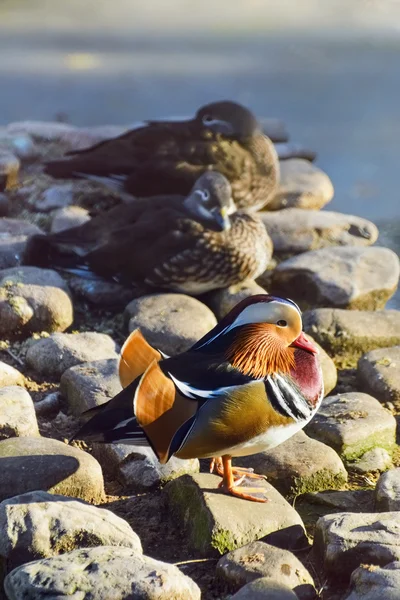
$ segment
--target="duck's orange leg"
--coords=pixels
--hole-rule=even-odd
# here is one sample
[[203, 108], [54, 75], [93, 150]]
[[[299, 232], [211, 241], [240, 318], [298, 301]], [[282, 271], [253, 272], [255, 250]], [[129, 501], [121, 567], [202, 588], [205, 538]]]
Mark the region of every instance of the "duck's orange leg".
[[[254, 471], [252, 468], [232, 467], [232, 472], [234, 476], [239, 476], [236, 478], [241, 478], [244, 476], [255, 479], [262, 479], [266, 480], [265, 476], [254, 473]], [[218, 475], [222, 477], [224, 476], [224, 472], [223, 461], [221, 457], [213, 457], [210, 462], [210, 472]]]
[[245, 473], [240, 479], [235, 480], [232, 470], [231, 457], [227, 456], [222, 456], [223, 472], [223, 480], [219, 486], [223, 489], [224, 492], [243, 499], [251, 501], [264, 503], [268, 501], [267, 497], [261, 498], [252, 494], [263, 494], [264, 494], [268, 491], [264, 488], [252, 487], [242, 488], [239, 487], [246, 475]]

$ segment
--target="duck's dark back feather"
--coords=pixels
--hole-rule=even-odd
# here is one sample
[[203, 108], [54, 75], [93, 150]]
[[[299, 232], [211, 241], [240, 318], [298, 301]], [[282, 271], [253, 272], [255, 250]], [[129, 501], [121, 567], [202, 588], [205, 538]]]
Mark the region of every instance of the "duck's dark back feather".
[[183, 207], [181, 196], [160, 197], [149, 199], [138, 199], [127, 205], [121, 204], [81, 225], [53, 234], [32, 236], [27, 243], [23, 258], [24, 264], [42, 267], [67, 268], [79, 267], [85, 265], [96, 273], [106, 277], [113, 277], [123, 272], [128, 272], [131, 279], [143, 280], [159, 261], [161, 257], [165, 257], [185, 246], [186, 236], [178, 231], [193, 223], [194, 227], [202, 227], [189, 219]]

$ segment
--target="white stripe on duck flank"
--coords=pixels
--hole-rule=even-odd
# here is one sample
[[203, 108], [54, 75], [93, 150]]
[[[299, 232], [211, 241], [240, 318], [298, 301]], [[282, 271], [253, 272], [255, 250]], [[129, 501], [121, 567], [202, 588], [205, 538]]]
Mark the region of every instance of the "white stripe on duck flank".
[[[222, 395], [227, 392], [231, 392], [235, 389], [242, 387], [241, 385], [236, 385], [217, 388], [213, 390], [205, 390], [196, 388], [185, 382], [182, 382], [176, 378], [169, 372], [168, 373], [178, 390], [185, 396], [192, 399], [206, 399], [213, 398], [219, 395]], [[258, 379], [250, 382], [246, 383], [246, 386], [258, 383], [263, 380]]]

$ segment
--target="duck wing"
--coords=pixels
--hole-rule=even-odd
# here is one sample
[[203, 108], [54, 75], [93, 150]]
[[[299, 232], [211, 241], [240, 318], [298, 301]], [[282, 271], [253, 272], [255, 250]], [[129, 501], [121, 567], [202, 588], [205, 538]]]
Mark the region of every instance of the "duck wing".
[[150, 211], [142, 216], [136, 223], [127, 225], [112, 232], [109, 236], [108, 241], [86, 255], [85, 261], [91, 271], [108, 278], [116, 278], [122, 282], [126, 282], [151, 280], [153, 274], [166, 265], [167, 271], [162, 284], [166, 285], [174, 279], [173, 258], [179, 255], [196, 243], [204, 228], [200, 224], [188, 218], [178, 211], [172, 211], [167, 208], [163, 208], [156, 212]]
[[126, 205], [120, 205], [80, 226], [49, 235], [32, 236], [27, 245], [24, 255], [24, 263], [43, 267], [48, 266], [65, 269], [81, 268], [99, 275], [111, 278], [118, 276], [128, 280], [142, 280], [166, 259], [190, 246], [194, 231], [202, 230], [201, 226], [187, 217], [180, 197], [174, 198], [156, 198], [149, 200], [138, 200]]
[[103, 177], [111, 177], [121, 175], [128, 175], [148, 161], [151, 156], [156, 155], [162, 156], [169, 153], [176, 154], [180, 145], [180, 139], [186, 137], [190, 131], [190, 127], [187, 122], [149, 122], [143, 126], [131, 130], [119, 136], [105, 140], [85, 149], [67, 152], [65, 159], [46, 162], [44, 166], [45, 172], [55, 178], [66, 178], [83, 177], [88, 174]]
[[181, 140], [180, 148], [173, 152], [162, 152], [154, 153], [144, 162], [127, 176], [124, 182], [124, 189], [132, 195], [142, 197], [165, 193], [171, 194], [176, 193], [184, 195], [188, 194], [198, 177], [208, 170], [217, 170], [230, 181], [234, 181], [242, 176], [249, 161], [248, 152], [237, 141], [225, 139], [221, 136], [215, 136], [210, 139], [189, 139]]
[[[59, 232], [45, 235], [34, 235], [29, 238], [23, 259], [24, 264], [30, 264], [38, 266], [68, 266], [68, 262], [71, 261], [71, 266], [82, 257], [97, 248], [107, 243], [111, 235], [120, 228], [137, 222], [143, 213], [148, 210], [148, 201], [137, 200], [129, 204], [120, 204], [106, 212], [100, 214], [81, 225], [66, 229]], [[163, 205], [165, 198], [156, 198], [154, 204], [154, 210]], [[180, 206], [182, 201], [180, 197], [172, 200]]]
[[67, 158], [45, 163], [44, 169], [46, 173], [55, 178], [85, 178], [97, 180], [116, 190], [124, 190], [137, 197], [147, 197], [159, 194], [187, 194], [199, 176], [206, 170], [217, 169], [230, 180], [235, 180], [243, 173], [248, 152], [237, 142], [218, 134], [203, 138], [193, 121], [178, 121], [172, 122], [150, 121], [146, 126], [131, 130], [117, 137], [103, 141], [89, 148], [67, 153]]

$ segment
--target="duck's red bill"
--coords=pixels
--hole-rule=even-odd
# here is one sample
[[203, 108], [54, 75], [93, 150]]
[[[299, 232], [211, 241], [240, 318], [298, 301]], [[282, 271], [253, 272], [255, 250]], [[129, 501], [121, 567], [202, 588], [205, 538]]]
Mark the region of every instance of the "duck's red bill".
[[313, 354], [318, 354], [318, 349], [313, 342], [310, 341], [302, 331], [301, 333], [298, 337], [291, 345], [300, 348], [309, 352]]

